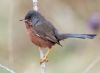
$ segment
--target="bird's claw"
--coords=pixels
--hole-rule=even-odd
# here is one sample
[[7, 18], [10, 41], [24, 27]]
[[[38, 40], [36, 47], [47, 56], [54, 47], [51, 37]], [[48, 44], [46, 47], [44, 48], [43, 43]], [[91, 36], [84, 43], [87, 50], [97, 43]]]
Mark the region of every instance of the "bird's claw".
[[42, 64], [44, 62], [48, 62], [48, 60], [47, 56], [45, 56], [40, 60], [40, 64]]

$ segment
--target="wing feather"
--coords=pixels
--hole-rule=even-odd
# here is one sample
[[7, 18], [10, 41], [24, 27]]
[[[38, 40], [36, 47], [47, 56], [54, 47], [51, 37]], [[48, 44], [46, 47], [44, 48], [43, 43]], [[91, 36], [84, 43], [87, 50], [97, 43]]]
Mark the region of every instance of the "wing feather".
[[42, 20], [37, 17], [36, 19], [35, 17], [35, 21], [33, 17], [32, 21], [32, 25], [33, 29], [39, 36], [52, 42], [58, 43], [59, 42], [57, 38], [56, 37], [55, 33], [54, 33], [56, 29], [54, 27], [52, 24], [43, 18], [42, 19]]

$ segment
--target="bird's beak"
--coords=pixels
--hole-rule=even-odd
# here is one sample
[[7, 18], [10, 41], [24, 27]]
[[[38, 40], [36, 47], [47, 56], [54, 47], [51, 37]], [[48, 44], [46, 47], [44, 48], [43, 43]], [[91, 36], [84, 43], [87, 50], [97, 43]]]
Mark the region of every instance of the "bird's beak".
[[18, 20], [21, 21], [27, 22], [26, 21], [28, 20], [22, 19]]
[[25, 21], [25, 19], [21, 19], [18, 21]]

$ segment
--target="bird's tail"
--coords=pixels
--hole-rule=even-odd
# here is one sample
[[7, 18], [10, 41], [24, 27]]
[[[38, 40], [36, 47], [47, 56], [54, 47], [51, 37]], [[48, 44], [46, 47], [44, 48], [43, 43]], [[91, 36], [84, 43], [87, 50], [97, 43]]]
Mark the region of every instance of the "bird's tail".
[[68, 38], [76, 38], [87, 39], [85, 38], [91, 39], [95, 38], [96, 34], [63, 34], [60, 36], [60, 40], [62, 40]]

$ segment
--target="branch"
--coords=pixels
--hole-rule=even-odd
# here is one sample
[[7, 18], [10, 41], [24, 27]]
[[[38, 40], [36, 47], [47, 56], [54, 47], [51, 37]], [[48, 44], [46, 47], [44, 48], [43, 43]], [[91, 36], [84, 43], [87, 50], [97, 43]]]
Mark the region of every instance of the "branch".
[[88, 73], [96, 64], [100, 61], [100, 57], [99, 57], [95, 59], [86, 69], [83, 73]]
[[11, 69], [7, 68], [9, 67], [4, 66], [1, 64], [0, 63], [0, 67], [6, 70], [11, 73], [17, 73], [15, 72]]
[[33, 10], [38, 11], [38, 0], [32, 0], [33, 2]]
[[[44, 62], [40, 65], [41, 69], [41, 73], [46, 73], [46, 62]], [[32, 0], [33, 2], [33, 10], [38, 11], [38, 0]], [[42, 48], [39, 47], [40, 57], [41, 60], [44, 56], [44, 53], [42, 49]]]
[[[44, 62], [40, 65], [41, 67], [41, 73], [46, 73], [46, 62]], [[42, 48], [39, 47], [40, 57], [41, 60], [44, 56], [44, 53]]]

